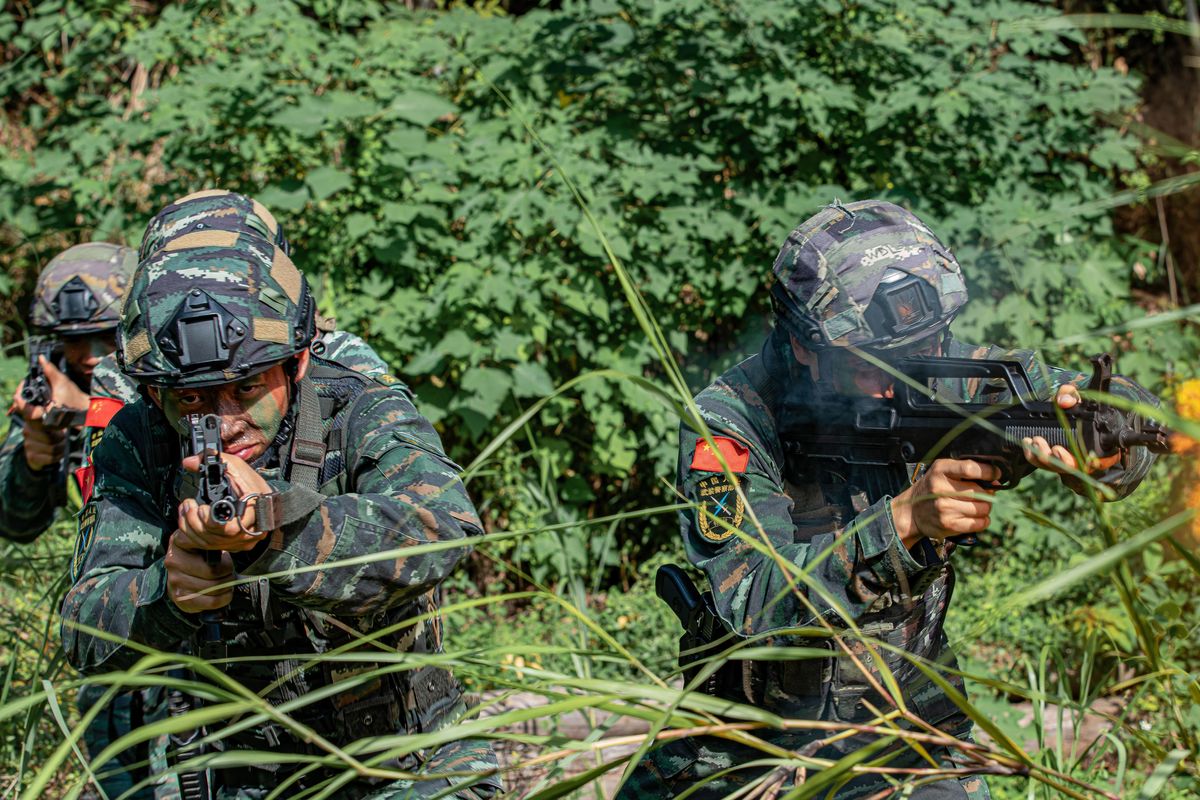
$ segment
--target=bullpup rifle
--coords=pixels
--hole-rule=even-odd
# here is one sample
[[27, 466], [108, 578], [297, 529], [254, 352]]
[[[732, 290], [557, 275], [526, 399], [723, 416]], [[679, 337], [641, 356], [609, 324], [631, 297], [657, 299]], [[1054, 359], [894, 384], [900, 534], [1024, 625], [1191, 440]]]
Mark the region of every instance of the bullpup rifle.
[[[183, 457], [200, 456], [200, 468], [195, 498], [200, 505], [209, 505], [211, 519], [223, 524], [233, 519], [238, 512], [238, 499], [231, 486], [221, 454], [220, 419], [217, 415], [188, 414], [184, 419], [187, 435], [183, 444]], [[224, 610], [210, 610], [201, 613], [200, 647], [198, 655], [207, 661], [222, 659], [228, 654], [222, 628]], [[170, 761], [175, 765], [203, 755], [207, 749], [202, 743], [205, 733], [203, 726], [171, 735]], [[213, 800], [213, 789], [207, 769], [199, 768], [178, 772], [182, 800]], [[177, 717], [187, 714], [199, 705], [199, 700], [181, 691], [172, 690], [169, 697], [169, 714]], [[205, 552], [205, 560], [212, 566], [220, 566], [221, 551], [211, 550]]]
[[[1022, 439], [1041, 436], [1051, 445], [1075, 446], [1102, 459], [1140, 446], [1156, 453], [1170, 453], [1170, 432], [1161, 424], [1087, 396], [1070, 409], [1060, 409], [1054, 400], [1037, 400], [1027, 372], [1019, 362], [941, 357], [911, 357], [896, 364], [897, 371], [910, 380], [897, 382], [893, 399], [864, 398], [850, 403], [817, 405], [811, 416], [785, 428], [780, 438], [787, 456], [812, 462], [836, 462], [849, 466], [886, 467], [929, 462], [937, 458], [969, 459], [996, 466], [1000, 473], [998, 489], [1012, 488], [1036, 468], [1025, 459]], [[937, 381], [944, 380], [977, 380], [989, 389], [1003, 390], [1003, 402], [949, 402], [938, 397]], [[1093, 373], [1087, 388], [1090, 394], [1109, 393], [1112, 377], [1112, 358], [1107, 353], [1092, 357]]]
[[[221, 524], [232, 521], [238, 512], [238, 499], [228, 479], [225, 464], [221, 458], [220, 419], [217, 415], [188, 414], [186, 418], [188, 438], [185, 444], [185, 456], [200, 456], [199, 478], [195, 498], [198, 504], [209, 506], [211, 519]], [[202, 612], [201, 649], [199, 655], [207, 660], [221, 659], [226, 655], [221, 627], [224, 614], [219, 610]], [[215, 567], [221, 564], [221, 551], [209, 550], [204, 554], [208, 564]]]

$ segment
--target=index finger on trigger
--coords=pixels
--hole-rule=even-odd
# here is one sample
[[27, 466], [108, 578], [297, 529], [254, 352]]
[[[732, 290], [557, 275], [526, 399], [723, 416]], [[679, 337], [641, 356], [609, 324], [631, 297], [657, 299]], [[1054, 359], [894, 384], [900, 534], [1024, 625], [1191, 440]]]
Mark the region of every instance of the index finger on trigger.
[[952, 476], [973, 481], [991, 482], [999, 480], [1001, 475], [999, 468], [994, 465], [969, 459], [962, 459], [953, 461], [954, 466], [951, 472]]

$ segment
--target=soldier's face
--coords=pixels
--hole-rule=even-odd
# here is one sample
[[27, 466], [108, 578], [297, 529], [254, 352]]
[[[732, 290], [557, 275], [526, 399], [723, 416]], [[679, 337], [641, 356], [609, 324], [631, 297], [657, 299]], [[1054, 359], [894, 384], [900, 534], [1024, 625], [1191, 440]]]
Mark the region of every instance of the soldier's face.
[[115, 330], [79, 336], [64, 337], [62, 341], [64, 358], [69, 372], [75, 377], [89, 381], [95, 368], [103, 357], [115, 351], [116, 347], [116, 335]]
[[[187, 414], [215, 414], [221, 418], [221, 438], [223, 451], [250, 463], [262, 456], [278, 433], [289, 407], [293, 385], [283, 366], [277, 363], [266, 371], [237, 382], [204, 388], [150, 389], [151, 396], [173, 424]], [[308, 363], [307, 352], [300, 357], [296, 376], [303, 377]]]
[[[793, 350], [799, 362], [809, 367], [814, 381], [823, 381], [839, 395], [854, 397], [893, 398], [896, 379], [893, 374], [845, 348], [832, 348], [819, 356], [806, 350], [793, 338]], [[902, 353], [886, 354], [898, 358], [912, 356], [935, 356], [941, 353], [941, 337], [931, 337], [928, 341], [906, 349]]]

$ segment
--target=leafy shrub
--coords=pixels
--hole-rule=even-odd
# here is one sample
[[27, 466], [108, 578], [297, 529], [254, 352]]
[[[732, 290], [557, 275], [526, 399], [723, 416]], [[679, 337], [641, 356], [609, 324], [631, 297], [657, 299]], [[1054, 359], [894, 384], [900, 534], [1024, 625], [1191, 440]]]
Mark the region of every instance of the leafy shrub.
[[[1132, 108], [1136, 82], [1114, 70], [1073, 65], [1065, 58], [1077, 34], [1011, 23], [1054, 14], [1038, 3], [892, 0], [867, 6], [770, 0], [749, 4], [593, 0], [505, 19], [464, 10], [424, 17], [383, 2], [257, 4], [242, 0], [171, 5], [144, 16], [122, 7], [56, 0], [2, 17], [9, 62], [0, 84], [16, 104], [17, 147], [0, 161], [0, 212], [16, 268], [52, 254], [61, 231], [135, 241], [149, 213], [177, 195], [212, 184], [252, 193], [278, 213], [322, 296], [322, 307], [368, 340], [416, 386], [423, 410], [439, 424], [455, 457], [466, 460], [525, 407], [571, 378], [596, 368], [652, 377], [658, 369], [607, 260], [561, 177], [574, 179], [698, 388], [719, 368], [756, 345], [773, 251], [792, 225], [835, 197], [881, 196], [913, 206], [957, 248], [976, 298], [960, 326], [964, 335], [1036, 344], [1126, 319], [1132, 312], [1125, 261], [1101, 206], [1116, 173], [1136, 169], [1133, 139], [1095, 121]], [[632, 381], [596, 378], [550, 403], [530, 425], [539, 440], [559, 442], [551, 478], [564, 482], [563, 503], [585, 516], [654, 503], [674, 459], [675, 417]], [[482, 478], [476, 494], [508, 497], [493, 513], [536, 516], [538, 501], [521, 491], [521, 458]], [[1154, 381], [1194, 347], [1146, 338], [1138, 341], [1136, 371]], [[27, 288], [33, 270], [14, 272]]]

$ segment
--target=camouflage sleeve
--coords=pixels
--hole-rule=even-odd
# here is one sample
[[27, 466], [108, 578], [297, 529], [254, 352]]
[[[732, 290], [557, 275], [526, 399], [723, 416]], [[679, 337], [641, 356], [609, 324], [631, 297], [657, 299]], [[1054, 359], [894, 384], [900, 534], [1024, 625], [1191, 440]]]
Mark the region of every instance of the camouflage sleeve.
[[51, 468], [35, 471], [30, 468], [24, 454], [24, 422], [14, 413], [10, 418], [9, 431], [0, 450], [0, 536], [14, 541], [25, 542], [34, 540], [47, 529], [53, 520], [55, 508], [66, 503], [65, 478], [60, 468]]
[[[954, 341], [948, 355], [962, 357], [998, 360], [1016, 360], [1024, 366], [1036, 395], [1049, 400], [1059, 386], [1068, 384], [1084, 388], [1092, 378], [1090, 374], [1047, 365], [1037, 350], [1021, 349], [1006, 349], [996, 346], [972, 345]], [[1117, 499], [1128, 497], [1146, 476], [1156, 460], [1156, 455], [1142, 446], [1123, 453], [1120, 464], [1099, 477], [1100, 481], [1115, 491]], [[1120, 375], [1113, 375], [1110, 390], [1111, 394], [1157, 408], [1160, 404], [1157, 397], [1131, 379]], [[967, 388], [972, 400], [984, 399], [995, 403], [1008, 393], [984, 395], [986, 387], [974, 386]], [[1073, 480], [1068, 478], [1063, 481], [1074, 491], [1081, 492], [1082, 488]]]
[[[140, 398], [136, 382], [124, 375], [120, 370], [114, 353], [103, 357], [94, 370], [89, 392], [92, 399], [102, 398], [118, 401], [124, 405], [135, 402]], [[89, 423], [83, 435], [84, 449], [84, 464], [89, 463], [92, 455], [103, 435], [107, 422], [103, 426]], [[89, 421], [94, 417], [89, 413]]]
[[[105, 671], [129, 668], [142, 654], [124, 644], [128, 640], [160, 650], [174, 650], [198, 628], [198, 621], [179, 610], [167, 597], [163, 542], [166, 533], [155, 497], [145, 488], [155, 486], [144, 459], [145, 448], [134, 443], [148, 441], [139, 404], [127, 406], [113, 418], [94, 456], [96, 482], [91, 501], [80, 511], [78, 536], [71, 572], [73, 583], [62, 604], [62, 646], [69, 662], [81, 671]], [[105, 638], [72, 627], [73, 622], [105, 632]]]
[[389, 368], [368, 343], [359, 337], [346, 331], [335, 330], [322, 335], [320, 342], [325, 351], [319, 354], [321, 358], [368, 376], [375, 377], [391, 373]]
[[[312, 514], [286, 527], [254, 551], [234, 559], [244, 575], [286, 574], [272, 579], [272, 590], [291, 602], [341, 616], [367, 615], [398, 604], [424, 593], [444, 579], [470, 548], [464, 545], [408, 556], [392, 553], [372, 562], [297, 573], [292, 570], [436, 542], [451, 542], [482, 533], [482, 525], [458, 475], [459, 469], [444, 455], [438, 435], [402, 392], [374, 384], [356, 400], [347, 425], [347, 469], [349, 493], [322, 499]], [[282, 481], [272, 481], [274, 490], [283, 492], [305, 491]]]
[[[917, 574], [927, 569], [900, 543], [891, 514], [891, 497], [885, 497], [866, 507], [845, 526], [834, 525], [818, 487], [800, 488], [795, 502], [785, 489], [778, 443], [726, 417], [706, 420], [713, 434], [735, 442], [749, 456], [734, 478], [747, 499], [744, 505], [723, 472], [694, 467], [707, 445], [699, 435], [683, 426], [680, 438], [679, 489], [699, 510], [681, 512], [688, 558], [707, 574], [720, 616], [744, 636], [784, 627], [809, 625], [819, 617], [858, 619], [893, 586], [915, 583]], [[745, 540], [712, 519], [718, 518], [747, 534]], [[811, 502], [811, 512], [795, 508], [798, 502], [807, 507], [806, 494]], [[821, 531], [811, 535], [799, 530], [799, 526]], [[795, 579], [795, 567], [808, 577]]]

